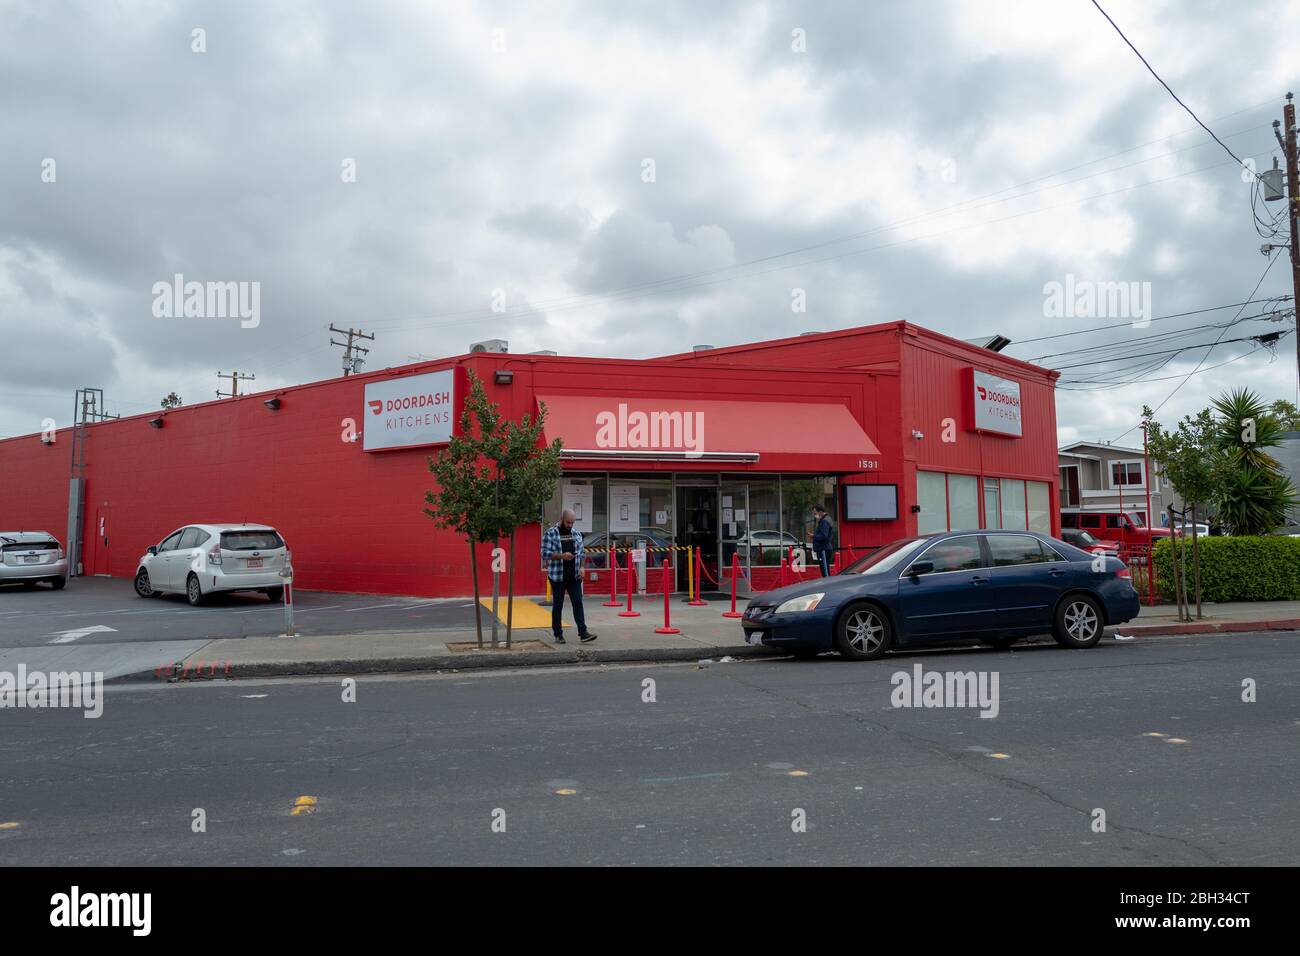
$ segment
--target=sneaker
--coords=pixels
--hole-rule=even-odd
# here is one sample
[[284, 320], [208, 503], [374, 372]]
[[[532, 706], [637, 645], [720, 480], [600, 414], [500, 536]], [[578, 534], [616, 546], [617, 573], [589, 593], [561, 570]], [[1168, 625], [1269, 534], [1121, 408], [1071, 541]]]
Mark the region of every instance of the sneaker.
[[598, 636], [594, 633], [588, 632], [589, 633], [580, 636], [580, 643], [587, 643], [595, 640]]
[[553, 635], [553, 641], [557, 644], [566, 644], [565, 638], [561, 635]]

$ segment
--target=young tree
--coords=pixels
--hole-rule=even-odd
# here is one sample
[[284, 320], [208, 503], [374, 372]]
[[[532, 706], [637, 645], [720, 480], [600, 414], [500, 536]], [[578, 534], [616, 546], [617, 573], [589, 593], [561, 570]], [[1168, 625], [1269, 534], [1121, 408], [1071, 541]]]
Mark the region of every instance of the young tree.
[[[545, 408], [535, 418], [527, 413], [520, 422], [503, 419], [496, 404], [489, 400], [481, 380], [471, 372], [469, 376], [470, 390], [462, 410], [459, 432], [442, 453], [429, 459], [429, 469], [438, 482], [439, 490], [426, 492], [426, 514], [443, 526], [466, 536], [470, 545], [478, 643], [482, 647], [481, 594], [478, 576], [476, 544], [492, 542], [496, 553], [502, 536], [509, 539], [506, 647], [511, 645], [513, 614], [515, 534], [519, 526], [538, 521], [543, 504], [552, 497], [560, 474], [561, 439], [539, 448], [545, 419]], [[498, 613], [494, 591], [493, 614]]]
[[174, 390], [161, 400], [160, 407], [164, 409], [169, 409], [178, 407], [182, 405], [182, 399]]
[[428, 467], [438, 485], [437, 491], [426, 491], [424, 512], [440, 526], [465, 536], [469, 545], [474, 596], [477, 645], [482, 648], [481, 591], [478, 574], [477, 545], [492, 541], [498, 533], [501, 518], [495, 507], [495, 479], [490, 466], [484, 463], [482, 435], [486, 426], [489, 433], [496, 423], [495, 410], [488, 401], [481, 382], [471, 375], [471, 392], [464, 403], [459, 421], [459, 434], [453, 435], [446, 449], [427, 459]]
[[[1156, 421], [1152, 409], [1143, 406], [1143, 421], [1146, 431], [1148, 457], [1160, 465], [1162, 473], [1193, 511], [1219, 499], [1225, 472], [1225, 461], [1218, 449], [1218, 426], [1207, 408], [1193, 417], [1184, 417], [1175, 430], [1167, 430]], [[1199, 580], [1199, 541], [1193, 520], [1192, 530], [1193, 574], [1197, 617], [1202, 616]], [[1178, 549], [1181, 543], [1185, 553], [1185, 542], [1181, 542], [1171, 514], [1171, 548]], [[1178, 569], [1177, 553], [1175, 549], [1173, 568]], [[1180, 618], [1183, 613], [1179, 596]]]

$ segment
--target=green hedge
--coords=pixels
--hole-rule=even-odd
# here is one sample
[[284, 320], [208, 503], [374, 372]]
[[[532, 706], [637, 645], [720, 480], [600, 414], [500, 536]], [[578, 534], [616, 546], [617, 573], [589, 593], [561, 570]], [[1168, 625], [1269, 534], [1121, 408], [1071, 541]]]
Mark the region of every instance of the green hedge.
[[[1202, 600], [1219, 603], [1234, 601], [1300, 600], [1300, 539], [1283, 536], [1199, 537], [1200, 569]], [[1171, 544], [1167, 538], [1155, 544], [1157, 588], [1163, 600], [1173, 604], [1175, 598], [1173, 586]], [[1195, 600], [1191, 540], [1189, 535], [1179, 553], [1180, 562], [1186, 555], [1187, 563], [1186, 576], [1189, 600]]]

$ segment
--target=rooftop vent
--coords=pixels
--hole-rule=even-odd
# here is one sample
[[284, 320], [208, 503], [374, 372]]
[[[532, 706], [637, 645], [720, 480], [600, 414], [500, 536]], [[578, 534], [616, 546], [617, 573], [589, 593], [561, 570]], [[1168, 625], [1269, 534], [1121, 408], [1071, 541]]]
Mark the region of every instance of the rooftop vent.
[[553, 350], [537, 350], [526, 354], [536, 355], [557, 356], [558, 352]]
[[692, 351], [696, 352], [700, 352], [710, 350], [714, 348], [714, 345], [704, 344], [697, 344], [692, 347]]
[[821, 334], [820, 330], [811, 330], [807, 331], [803, 331], [799, 333], [799, 336], [805, 336], [816, 335]]
[[499, 339], [491, 339], [478, 342], [472, 343], [469, 350], [472, 353], [508, 353], [508, 341]]
[[1000, 352], [1013, 342], [1012, 340], [1000, 334], [994, 335], [962, 340], [994, 352]]

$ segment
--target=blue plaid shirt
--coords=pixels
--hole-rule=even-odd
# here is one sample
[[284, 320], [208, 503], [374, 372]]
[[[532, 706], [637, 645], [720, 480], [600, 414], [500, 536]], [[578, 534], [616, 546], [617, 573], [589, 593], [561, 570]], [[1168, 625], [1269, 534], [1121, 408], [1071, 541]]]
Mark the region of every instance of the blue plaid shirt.
[[[554, 583], [562, 583], [564, 579], [564, 569], [563, 550], [558, 522], [543, 533], [541, 544], [541, 560], [546, 569], [548, 578]], [[574, 527], [571, 531], [574, 541], [574, 550], [573, 569], [576, 577], [581, 578], [581, 571], [584, 555], [582, 534]]]

